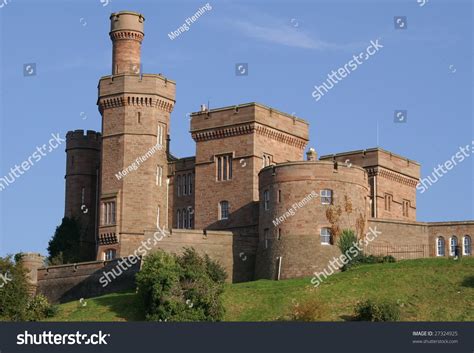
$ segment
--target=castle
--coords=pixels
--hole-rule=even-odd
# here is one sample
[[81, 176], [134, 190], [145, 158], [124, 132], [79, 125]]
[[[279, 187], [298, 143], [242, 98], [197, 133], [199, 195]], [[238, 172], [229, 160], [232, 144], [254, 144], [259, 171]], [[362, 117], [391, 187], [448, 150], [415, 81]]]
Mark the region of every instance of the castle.
[[135, 12], [123, 11], [111, 15], [110, 37], [113, 45], [112, 74], [101, 78], [98, 87], [98, 107], [102, 117], [102, 132], [75, 130], [67, 134], [67, 155], [65, 216], [79, 219], [85, 230], [81, 242], [82, 256], [92, 261], [108, 261], [130, 255], [159, 228], [170, 230], [170, 235], [159, 242], [156, 247], [177, 253], [187, 246], [208, 254], [222, 263], [233, 282], [263, 278], [280, 279], [307, 276], [322, 270], [330, 259], [339, 254], [335, 240], [342, 230], [349, 228], [362, 237], [371, 226], [381, 234], [366, 248], [368, 253], [392, 255], [400, 259], [435, 256], [471, 255], [471, 238], [474, 233], [474, 221], [420, 223], [416, 219], [416, 189], [420, 176], [420, 163], [379, 148], [320, 156], [311, 148], [305, 153], [309, 140], [309, 124], [304, 120], [258, 103], [251, 103], [213, 109], [202, 106], [200, 110], [191, 114], [190, 133], [196, 144], [196, 156], [177, 159], [170, 151], [170, 116], [175, 104], [176, 83], [160, 74], [145, 74], [141, 72], [140, 50], [144, 35], [144, 16]]

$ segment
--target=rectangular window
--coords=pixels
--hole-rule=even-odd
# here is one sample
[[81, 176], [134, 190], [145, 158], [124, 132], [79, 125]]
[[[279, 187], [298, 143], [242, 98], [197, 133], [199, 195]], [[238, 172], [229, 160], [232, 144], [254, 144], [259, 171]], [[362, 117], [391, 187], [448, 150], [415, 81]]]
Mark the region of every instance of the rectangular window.
[[179, 174], [177, 177], [177, 195], [178, 197], [181, 196], [181, 177]]
[[157, 133], [157, 145], [162, 146], [163, 146], [163, 137], [165, 129], [165, 126], [163, 124], [159, 123], [158, 122]]
[[193, 190], [192, 174], [190, 174], [192, 173], [188, 174], [188, 182], [189, 186], [188, 187], [189, 191], [189, 195], [191, 195]]
[[110, 201], [108, 202], [104, 202], [103, 201], [101, 209], [102, 208], [101, 212], [102, 214], [101, 220], [102, 218], [102, 225], [112, 225], [116, 223], [116, 212], [115, 201]]
[[85, 187], [82, 187], [81, 192], [81, 206], [85, 204]]
[[157, 166], [156, 173], [156, 185], [158, 186], [162, 186], [163, 171], [163, 167], [161, 166]]
[[264, 208], [265, 210], [269, 210], [269, 205], [270, 197], [269, 192], [270, 191], [266, 190], [264, 192]]
[[157, 215], [156, 222], [157, 228], [161, 228], [160, 225], [160, 208], [158, 205], [157, 211]]
[[326, 245], [330, 245], [331, 237], [331, 233], [330, 228], [321, 228], [320, 234], [321, 238], [321, 244]]
[[332, 204], [332, 190], [328, 189], [324, 189], [320, 191], [321, 203], [321, 204], [328, 205]]
[[227, 155], [216, 156], [217, 163], [216, 164], [216, 177], [217, 181], [223, 181], [232, 179], [232, 155], [230, 154], [225, 154]]
[[229, 205], [228, 201], [221, 201], [219, 205], [220, 210], [220, 218], [221, 220], [230, 218], [229, 217]]
[[391, 210], [391, 206], [393, 198], [393, 196], [389, 194], [385, 194], [385, 210], [390, 212]]
[[278, 203], [282, 202], [281, 201], [281, 190], [278, 190]]
[[268, 248], [269, 238], [269, 229], [267, 228], [265, 229], [264, 230], [264, 244], [266, 250]]
[[187, 195], [188, 187], [187, 179], [187, 175], [186, 174], [182, 176], [183, 186], [183, 195]]
[[410, 201], [408, 200], [403, 200], [403, 216], [408, 217], [409, 215], [409, 211]]
[[278, 240], [281, 240], [282, 233], [281, 228], [278, 228]]

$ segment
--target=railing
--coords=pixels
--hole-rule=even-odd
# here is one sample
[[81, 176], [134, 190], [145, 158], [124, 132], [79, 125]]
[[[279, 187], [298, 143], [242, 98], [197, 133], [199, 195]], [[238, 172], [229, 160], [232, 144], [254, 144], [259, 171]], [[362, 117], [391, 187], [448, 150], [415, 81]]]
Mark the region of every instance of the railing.
[[406, 259], [427, 258], [434, 255], [434, 249], [432, 249], [432, 246], [425, 244], [416, 244], [394, 245], [369, 245], [363, 249], [367, 255], [384, 256], [390, 255], [399, 260]]

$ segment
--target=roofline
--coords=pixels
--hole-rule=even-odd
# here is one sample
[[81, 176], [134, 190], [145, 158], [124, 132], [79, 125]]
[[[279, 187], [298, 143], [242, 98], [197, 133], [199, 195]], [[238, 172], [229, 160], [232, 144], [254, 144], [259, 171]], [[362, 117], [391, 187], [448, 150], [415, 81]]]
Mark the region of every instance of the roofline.
[[193, 112], [192, 111], [191, 116], [197, 116], [203, 114], [229, 110], [232, 110], [236, 108], [241, 108], [253, 106], [257, 106], [264, 109], [273, 111], [284, 116], [294, 119], [309, 126], [309, 123], [305, 120], [294, 115], [291, 115], [274, 108], [268, 106], [257, 102], [248, 102], [250, 103], [245, 103], [236, 105], [228, 106], [217, 108], [211, 109], [204, 111]]
[[319, 157], [320, 159], [332, 157], [347, 156], [347, 155], [358, 154], [365, 152], [365, 153], [369, 152], [380, 151], [408, 161], [417, 165], [420, 166], [420, 163], [414, 160], [413, 160], [392, 152], [379, 147], [373, 147], [375, 148], [371, 148], [362, 150], [357, 150], [344, 152], [333, 154], [323, 155]]

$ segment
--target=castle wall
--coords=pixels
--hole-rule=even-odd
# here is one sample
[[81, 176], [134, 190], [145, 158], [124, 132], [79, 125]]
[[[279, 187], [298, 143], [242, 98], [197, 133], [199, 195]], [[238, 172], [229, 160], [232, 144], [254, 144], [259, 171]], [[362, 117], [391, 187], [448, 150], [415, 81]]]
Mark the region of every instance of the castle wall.
[[[276, 279], [278, 275], [279, 262], [281, 257], [280, 279], [309, 276], [316, 270], [321, 271], [334, 256], [338, 256], [337, 238], [343, 229], [351, 229], [360, 234], [365, 234], [368, 209], [368, 198], [367, 175], [363, 168], [355, 166], [351, 168], [340, 166], [335, 170], [333, 162], [291, 162], [263, 169], [259, 174], [260, 186], [260, 199], [264, 200], [264, 193], [268, 190], [270, 197], [268, 210], [265, 210], [264, 202], [260, 201], [259, 242], [256, 269], [256, 278]], [[323, 189], [332, 189], [333, 200], [331, 205], [322, 204], [320, 194]], [[321, 244], [321, 228], [329, 228], [331, 233], [331, 244]], [[300, 207], [297, 203], [304, 203]]]
[[37, 294], [44, 294], [52, 303], [60, 303], [87, 298], [95, 297], [120, 291], [135, 289], [135, 274], [140, 270], [140, 260], [135, 264], [115, 278], [111, 280], [107, 286], [103, 287], [103, 283], [100, 282], [100, 278], [107, 272], [119, 274], [119, 263], [120, 259], [109, 261], [98, 261], [47, 267], [38, 269], [37, 276]]

